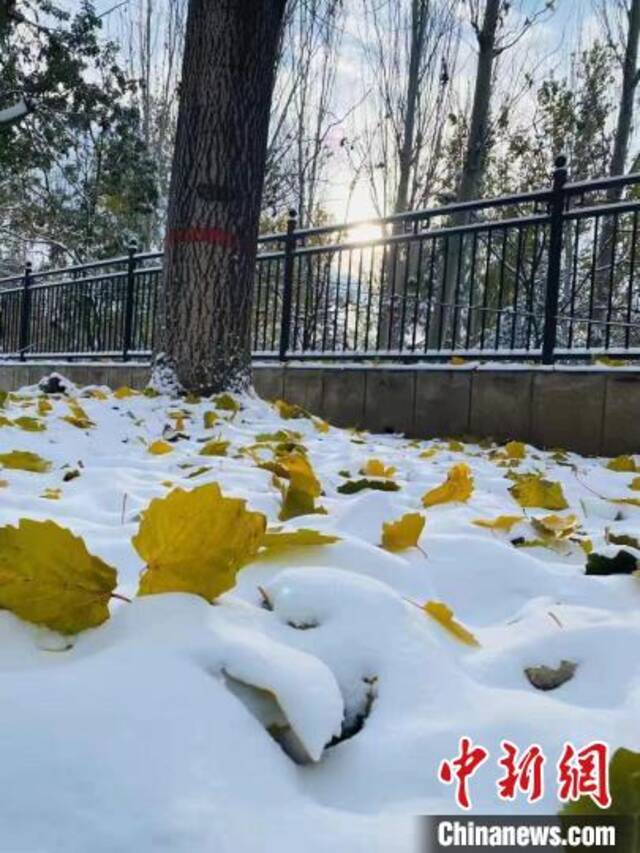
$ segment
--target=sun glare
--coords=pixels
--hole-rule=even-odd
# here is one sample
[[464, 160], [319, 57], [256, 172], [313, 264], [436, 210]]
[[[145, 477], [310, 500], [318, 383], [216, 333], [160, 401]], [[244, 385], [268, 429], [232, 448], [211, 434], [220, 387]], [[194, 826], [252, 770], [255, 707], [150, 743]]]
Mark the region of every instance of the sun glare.
[[366, 223], [364, 224], [356, 226], [348, 230], [348, 237], [350, 242], [370, 242], [379, 239], [383, 236], [381, 226], [374, 223]]

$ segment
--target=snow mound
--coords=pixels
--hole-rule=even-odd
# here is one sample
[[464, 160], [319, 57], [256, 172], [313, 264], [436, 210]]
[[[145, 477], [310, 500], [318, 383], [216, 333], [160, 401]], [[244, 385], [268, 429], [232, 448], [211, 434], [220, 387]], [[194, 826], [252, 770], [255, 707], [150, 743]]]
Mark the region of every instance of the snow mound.
[[[476, 812], [553, 812], [559, 809], [551, 776], [539, 803], [502, 803], [495, 797], [501, 739], [543, 746], [551, 767], [566, 739], [580, 745], [596, 739], [638, 750], [640, 702], [640, 584], [635, 576], [585, 576], [586, 542], [599, 554], [616, 555], [611, 536], [640, 536], [640, 507], [610, 500], [633, 497], [633, 472], [612, 471], [600, 460], [525, 448], [525, 459], [507, 461], [501, 448], [444, 441], [416, 441], [337, 429], [305, 417], [283, 418], [276, 408], [249, 394], [235, 397], [240, 410], [217, 407], [215, 400], [180, 399], [99, 388], [78, 389], [59, 376], [65, 392], [46, 395], [50, 408], [39, 406], [42, 388], [26, 388], [4, 401], [0, 453], [31, 450], [52, 463], [45, 474], [5, 468], [1, 472], [0, 526], [25, 518], [52, 519], [84, 539], [90, 551], [119, 570], [118, 592], [134, 601], [111, 600], [109, 622], [69, 640], [0, 611], [0, 768], [2, 848], [13, 851], [152, 851], [249, 853], [266, 850], [414, 851], [416, 846], [415, 814], [455, 812], [453, 792], [436, 778], [441, 759], [454, 757], [463, 734], [488, 748], [493, 756], [469, 783]], [[236, 586], [212, 605], [195, 596], [180, 593], [134, 598], [143, 564], [130, 541], [149, 502], [176, 487], [189, 489], [212, 481], [278, 526], [282, 496], [270, 471], [257, 466], [285, 444], [302, 445], [324, 492], [316, 501], [325, 511], [288, 520], [286, 530], [310, 528], [339, 538], [334, 544], [292, 549], [257, 558], [238, 574]], [[509, 473], [539, 473], [560, 484], [576, 523], [575, 537], [541, 546], [530, 520], [550, 514], [546, 509], [521, 509], [509, 492]], [[451, 466], [463, 462], [469, 465], [475, 486], [470, 500], [422, 508], [421, 496], [444, 481]], [[381, 547], [382, 525], [411, 512], [427, 517], [418, 547], [392, 553]], [[346, 480], [357, 480], [371, 458], [393, 467], [398, 491], [339, 492]], [[564, 659], [577, 664], [573, 679], [548, 693], [534, 688], [523, 671], [530, 666], [556, 666]], [[444, 602], [479, 645], [467, 645], [422, 610], [425, 601]], [[473, 524], [503, 515], [524, 516], [510, 533]], [[70, 399], [79, 403], [94, 426], [80, 429], [66, 421]], [[231, 442], [225, 456], [201, 456], [202, 445], [212, 439]], [[171, 452], [156, 457], [148, 446], [170, 434]], [[34, 432], [13, 422], [25, 414], [46, 427]], [[214, 426], [205, 426], [206, 412], [216, 413]]]

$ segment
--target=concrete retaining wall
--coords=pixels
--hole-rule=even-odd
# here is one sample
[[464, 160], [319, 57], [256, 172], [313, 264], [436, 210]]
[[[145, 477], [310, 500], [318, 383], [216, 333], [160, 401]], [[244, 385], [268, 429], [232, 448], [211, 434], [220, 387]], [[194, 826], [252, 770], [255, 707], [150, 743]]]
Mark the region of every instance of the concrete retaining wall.
[[[268, 399], [282, 398], [297, 403], [338, 426], [355, 426], [377, 432], [402, 432], [415, 437], [491, 436], [497, 440], [519, 439], [543, 447], [562, 447], [593, 456], [640, 452], [640, 368], [550, 368], [519, 366], [498, 369], [487, 367], [460, 367], [306, 366], [257, 365], [253, 371], [257, 393]], [[148, 367], [138, 365], [74, 364], [0, 365], [0, 388], [9, 389], [34, 383], [55, 369], [78, 384], [128, 385], [139, 389], [147, 383]]]

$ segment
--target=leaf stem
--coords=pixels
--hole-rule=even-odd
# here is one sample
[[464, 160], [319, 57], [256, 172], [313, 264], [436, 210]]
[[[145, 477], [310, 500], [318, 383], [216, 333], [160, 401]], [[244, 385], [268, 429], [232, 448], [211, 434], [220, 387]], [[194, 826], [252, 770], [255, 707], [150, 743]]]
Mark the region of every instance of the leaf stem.
[[113, 592], [110, 597], [113, 598], [129, 603], [131, 603], [132, 599], [125, 596], [121, 594]]

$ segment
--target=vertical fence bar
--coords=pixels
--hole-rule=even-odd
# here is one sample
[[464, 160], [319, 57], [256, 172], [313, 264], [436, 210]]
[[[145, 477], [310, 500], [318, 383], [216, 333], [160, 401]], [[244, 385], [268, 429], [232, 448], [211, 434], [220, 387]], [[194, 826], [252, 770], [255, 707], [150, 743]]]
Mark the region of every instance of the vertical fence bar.
[[25, 361], [26, 357], [26, 352], [29, 347], [31, 307], [32, 262], [27, 261], [24, 269], [20, 319], [19, 350], [19, 356], [21, 361]]
[[297, 210], [291, 209], [288, 216], [284, 248], [283, 293], [279, 351], [280, 362], [286, 360], [290, 342], [292, 306], [293, 276], [293, 263], [296, 244]]
[[556, 158], [553, 179], [552, 194], [550, 204], [550, 230], [547, 273], [542, 358], [542, 364], [553, 364], [556, 341], [557, 323], [563, 240], [563, 219], [565, 200], [564, 186], [567, 181], [566, 156], [560, 155]]
[[133, 239], [128, 246], [127, 274], [124, 311], [123, 350], [123, 361], [128, 361], [130, 351], [132, 347], [133, 309], [135, 286], [135, 275], [137, 244]]

